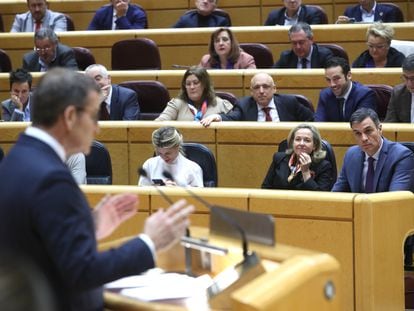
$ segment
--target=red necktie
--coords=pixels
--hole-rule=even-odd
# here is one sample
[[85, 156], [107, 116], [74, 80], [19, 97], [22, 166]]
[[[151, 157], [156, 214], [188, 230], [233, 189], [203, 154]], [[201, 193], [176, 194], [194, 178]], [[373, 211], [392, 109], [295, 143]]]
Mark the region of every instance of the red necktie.
[[106, 102], [102, 102], [100, 108], [100, 120], [110, 120], [110, 116], [108, 111]]
[[42, 27], [42, 22], [40, 21], [35, 21], [35, 31], [36, 33], [39, 29], [40, 31], [41, 25]]
[[272, 122], [273, 121], [271, 116], [270, 114], [270, 110], [273, 108], [269, 107], [265, 107], [261, 109], [264, 111], [265, 115], [265, 121], [270, 122]]

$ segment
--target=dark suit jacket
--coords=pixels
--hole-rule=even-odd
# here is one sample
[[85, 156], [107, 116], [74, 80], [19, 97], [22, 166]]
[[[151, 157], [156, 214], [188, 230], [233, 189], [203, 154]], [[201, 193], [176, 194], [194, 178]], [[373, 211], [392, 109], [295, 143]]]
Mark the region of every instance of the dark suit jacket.
[[[370, 108], [376, 111], [377, 109], [376, 97], [374, 91], [367, 87], [357, 82], [353, 81], [351, 91], [345, 103], [345, 112], [344, 121], [348, 122], [353, 112], [362, 107]], [[340, 109], [336, 97], [329, 87], [322, 90], [320, 93], [317, 109], [315, 115], [315, 121], [340, 122]]]
[[130, 89], [120, 86], [114, 84], [112, 87], [111, 103], [110, 110], [110, 120], [138, 120], [140, 113], [140, 109], [136, 93]]
[[102, 284], [130, 275], [138, 274], [154, 266], [151, 251], [141, 239], [135, 238], [118, 248], [103, 252], [98, 252], [93, 221], [90, 208], [84, 195], [76, 183], [67, 167], [49, 146], [35, 138], [23, 134], [0, 165], [0, 176], [8, 176], [0, 179], [0, 245], [2, 250], [10, 248], [33, 260], [48, 279], [57, 296], [58, 310], [103, 310]]
[[226, 18], [217, 14], [213, 13], [208, 16], [203, 16], [199, 14], [195, 10], [187, 13], [180, 17], [176, 24], [171, 27], [176, 28], [180, 28], [203, 27], [230, 27], [231, 25], [230, 21]]
[[[324, 68], [326, 61], [330, 58], [334, 56], [330, 49], [324, 47], [320, 47], [316, 44], [313, 44], [313, 49], [311, 57], [311, 68]], [[273, 65], [273, 68], [297, 68], [298, 58], [292, 49], [281, 52], [279, 60]]]
[[[322, 17], [319, 10], [305, 5], [301, 5], [301, 9], [298, 18], [298, 22], [305, 22], [309, 24], [322, 24]], [[283, 8], [271, 11], [268, 16], [265, 22], [264, 26], [279, 25], [284, 25], [285, 21], [285, 15], [286, 9], [284, 6]]]
[[[50, 63], [48, 69], [55, 67], [63, 67], [75, 70], [78, 70], [78, 67], [73, 50], [69, 47], [65, 45], [58, 43], [56, 50], [56, 56], [55, 60]], [[23, 68], [31, 72], [39, 72], [41, 69], [39, 62], [39, 57], [36, 51], [31, 51], [33, 52], [26, 53], [23, 58]]]
[[291, 172], [288, 164], [291, 155], [289, 155], [284, 152], [276, 152], [273, 156], [273, 160], [261, 187], [265, 189], [276, 189], [299, 190], [329, 191], [330, 191], [333, 179], [333, 173], [331, 163], [326, 160], [316, 163], [313, 162], [310, 167], [310, 170], [314, 172], [314, 176], [309, 179], [305, 182], [303, 182], [302, 173], [300, 172], [294, 177], [290, 183], [288, 182], [288, 178]]
[[[127, 11], [126, 16], [121, 17], [116, 19], [115, 24], [117, 25], [117, 29], [142, 29], [147, 28], [147, 17], [145, 12], [141, 8], [136, 5], [130, 3]], [[88, 27], [88, 30], [112, 30], [113, 9], [113, 5], [106, 5], [97, 10], [91, 22]]]
[[[295, 97], [290, 95], [286, 95], [274, 94], [274, 100], [279, 117], [281, 121], [313, 121], [314, 117], [313, 112], [303, 105], [297, 101]], [[223, 121], [257, 121], [258, 115], [258, 111], [256, 102], [253, 97], [248, 96], [239, 100], [238, 104], [235, 105], [231, 111], [226, 114], [220, 114]]]
[[401, 123], [399, 122], [410, 123], [411, 121], [411, 103], [412, 95], [410, 91], [409, 92], [404, 83], [398, 85], [394, 87], [392, 92], [389, 104], [388, 104], [386, 116], [383, 122], [395, 122]]
[[[401, 67], [403, 62], [405, 58], [405, 55], [396, 49], [392, 47], [390, 47], [387, 56], [387, 61], [385, 65], [385, 67]], [[374, 64], [373, 59], [370, 54], [368, 50], [365, 50], [364, 52], [359, 55], [352, 65], [353, 68], [362, 68], [367, 67], [367, 63], [369, 63]]]
[[[397, 12], [394, 7], [384, 5], [380, 3], [377, 2], [374, 17], [374, 21], [378, 21], [379, 22], [381, 21], [386, 23], [391, 22], [403, 22], [397, 19]], [[362, 15], [360, 7], [359, 3], [358, 5], [347, 7], [344, 13], [344, 15], [350, 18], [355, 18], [356, 23], [357, 22], [361, 22], [362, 20]]]
[[[410, 150], [398, 143], [392, 142], [384, 138], [383, 145], [380, 154], [378, 162], [375, 169], [374, 182], [374, 192], [381, 192], [405, 190], [414, 191], [414, 155]], [[362, 176], [365, 154], [359, 146], [352, 146], [347, 151], [345, 155], [341, 172], [332, 190], [336, 192], [350, 192], [359, 193], [364, 192], [362, 185]]]

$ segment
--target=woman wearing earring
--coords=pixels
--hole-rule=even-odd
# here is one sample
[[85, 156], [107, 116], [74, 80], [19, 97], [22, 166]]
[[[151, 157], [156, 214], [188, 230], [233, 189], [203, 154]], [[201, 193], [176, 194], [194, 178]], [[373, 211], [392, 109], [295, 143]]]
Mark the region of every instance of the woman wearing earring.
[[322, 191], [330, 191], [333, 181], [333, 174], [332, 167], [329, 161], [325, 160], [326, 152], [322, 150], [321, 138], [318, 130], [313, 125], [305, 124], [301, 124], [291, 130], [288, 136], [288, 149], [284, 152], [275, 152], [272, 163], [262, 184], [262, 188], [269, 189], [311, 190]]

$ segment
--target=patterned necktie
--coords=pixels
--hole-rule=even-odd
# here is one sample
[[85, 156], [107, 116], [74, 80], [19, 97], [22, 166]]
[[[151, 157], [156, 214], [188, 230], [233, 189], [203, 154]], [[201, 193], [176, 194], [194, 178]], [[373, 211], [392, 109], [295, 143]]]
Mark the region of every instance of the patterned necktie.
[[108, 111], [106, 102], [102, 102], [100, 106], [100, 120], [110, 120], [110, 116]]
[[269, 107], [265, 107], [261, 109], [264, 111], [265, 115], [265, 121], [270, 122], [272, 122], [273, 121], [271, 116], [270, 114], [270, 110], [273, 108]]
[[373, 157], [369, 157], [368, 160], [368, 168], [366, 177], [365, 188], [365, 192], [368, 193], [373, 193], [374, 191], [374, 163], [375, 159]]
[[308, 60], [306, 58], [302, 58], [301, 60], [301, 64], [303, 69], [306, 69], [307, 67]]
[[339, 121], [345, 121], [344, 116], [344, 108], [345, 98], [337, 98], [339, 113]]
[[42, 22], [40, 21], [35, 21], [35, 31], [36, 33], [39, 29], [40, 31], [41, 25], [42, 27]]

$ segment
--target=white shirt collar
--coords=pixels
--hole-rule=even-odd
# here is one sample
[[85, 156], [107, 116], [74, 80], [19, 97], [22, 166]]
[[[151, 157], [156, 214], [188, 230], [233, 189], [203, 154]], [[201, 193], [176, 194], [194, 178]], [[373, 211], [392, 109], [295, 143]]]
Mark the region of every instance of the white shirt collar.
[[67, 161], [66, 160], [66, 153], [62, 145], [52, 136], [45, 131], [41, 129], [36, 127], [30, 126], [25, 130], [25, 134], [32, 137], [37, 139], [43, 142], [52, 148], [63, 162]]

